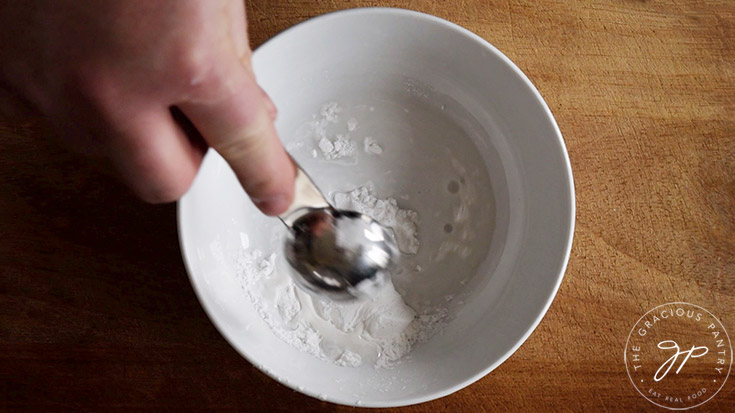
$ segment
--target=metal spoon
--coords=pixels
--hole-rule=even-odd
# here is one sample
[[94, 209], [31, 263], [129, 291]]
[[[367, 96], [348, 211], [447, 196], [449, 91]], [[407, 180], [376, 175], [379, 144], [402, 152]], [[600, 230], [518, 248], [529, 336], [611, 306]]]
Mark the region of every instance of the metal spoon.
[[305, 172], [297, 165], [297, 171], [294, 200], [288, 210], [278, 217], [289, 229], [289, 234], [285, 247], [285, 257], [293, 269], [292, 275], [298, 285], [315, 294], [340, 301], [368, 298], [374, 295], [388, 280], [390, 271], [395, 265], [399, 254], [392, 232], [370, 217], [353, 211], [338, 210], [330, 205]]

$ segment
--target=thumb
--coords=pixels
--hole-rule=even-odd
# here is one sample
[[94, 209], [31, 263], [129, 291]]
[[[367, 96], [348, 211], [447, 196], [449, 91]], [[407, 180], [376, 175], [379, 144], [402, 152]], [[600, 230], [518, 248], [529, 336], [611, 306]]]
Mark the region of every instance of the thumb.
[[293, 198], [294, 181], [296, 172], [294, 163], [286, 152], [278, 137], [273, 123], [274, 107], [267, 96], [257, 84], [252, 74], [238, 63], [228, 76], [207, 81], [207, 98], [180, 104], [180, 108], [197, 128], [209, 145], [219, 152], [231, 167], [245, 190], [259, 209], [267, 215], [278, 215], [287, 209]]

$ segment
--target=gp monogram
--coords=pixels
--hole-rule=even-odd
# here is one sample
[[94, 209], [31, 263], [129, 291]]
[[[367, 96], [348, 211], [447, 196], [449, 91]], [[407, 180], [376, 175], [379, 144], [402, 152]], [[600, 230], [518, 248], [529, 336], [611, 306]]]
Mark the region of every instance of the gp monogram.
[[731, 343], [723, 325], [716, 317], [704, 308], [689, 303], [677, 302], [664, 304], [649, 311], [636, 322], [627, 339], [624, 358], [629, 377], [636, 390], [649, 401], [661, 407], [676, 410], [682, 410], [699, 406], [713, 398], [723, 386], [729, 375], [733, 359]]

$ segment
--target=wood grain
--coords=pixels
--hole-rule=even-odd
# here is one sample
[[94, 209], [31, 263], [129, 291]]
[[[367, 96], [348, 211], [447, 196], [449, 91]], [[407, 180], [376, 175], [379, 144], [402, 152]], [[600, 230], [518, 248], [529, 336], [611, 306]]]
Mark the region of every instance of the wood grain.
[[[665, 302], [684, 300], [710, 309], [735, 335], [735, 1], [480, 1], [360, 1], [252, 0], [248, 5], [250, 40], [256, 46], [289, 26], [321, 13], [350, 7], [388, 5], [428, 12], [467, 27], [499, 48], [529, 76], [547, 101], [565, 137], [575, 176], [577, 200], [577, 226], [572, 254], [565, 280], [546, 318], [519, 351], [495, 371], [472, 386], [440, 400], [404, 409], [408, 411], [654, 410], [630, 385], [622, 358], [627, 335], [634, 322], [649, 309]], [[208, 321], [189, 285], [178, 249], [174, 205], [148, 206], [131, 197], [114, 179], [47, 139], [49, 133], [33, 122], [0, 123], [0, 409], [63, 410], [353, 410], [307, 398], [267, 378], [235, 353]], [[731, 380], [701, 411], [732, 411], [735, 407], [735, 380]]]

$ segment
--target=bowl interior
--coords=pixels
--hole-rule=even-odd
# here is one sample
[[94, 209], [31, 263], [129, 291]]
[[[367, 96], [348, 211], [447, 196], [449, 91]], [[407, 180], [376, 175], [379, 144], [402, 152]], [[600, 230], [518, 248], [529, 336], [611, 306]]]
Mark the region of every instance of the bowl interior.
[[[276, 337], [255, 310], [238, 283], [236, 257], [245, 247], [280, 253], [283, 230], [278, 220], [262, 216], [243, 193], [228, 165], [210, 150], [192, 188], [179, 203], [179, 226], [183, 253], [194, 287], [208, 315], [231, 344], [252, 363], [286, 385], [310, 395], [342, 404], [384, 406], [411, 404], [443, 396], [478, 379], [505, 360], [524, 341], [546, 312], [561, 280], [569, 254], [573, 229], [574, 201], [570, 166], [561, 136], [550, 112], [532, 85], [510, 61], [484, 41], [451, 23], [423, 14], [393, 9], [355, 9], [319, 17], [290, 29], [265, 44], [255, 53], [254, 68], [259, 80], [279, 109], [277, 128], [286, 148], [329, 196], [369, 184], [377, 196], [395, 198], [401, 206], [418, 212], [420, 252], [404, 257], [403, 273], [395, 276], [393, 284], [415, 310], [447, 308], [448, 320], [434, 337], [418, 345], [395, 368], [339, 367], [297, 350]], [[340, 106], [339, 121], [327, 124], [331, 134], [344, 133], [357, 143], [358, 156], [327, 161], [313, 135], [313, 122], [330, 103]], [[379, 146], [381, 154], [362, 149], [372, 141]]]

